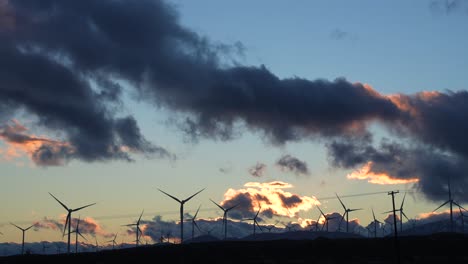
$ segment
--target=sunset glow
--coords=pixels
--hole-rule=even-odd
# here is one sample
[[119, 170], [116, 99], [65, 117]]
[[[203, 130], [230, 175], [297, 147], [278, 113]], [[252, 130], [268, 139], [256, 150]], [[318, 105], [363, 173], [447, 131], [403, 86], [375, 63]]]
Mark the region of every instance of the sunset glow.
[[354, 171], [346, 176], [348, 179], [367, 180], [369, 183], [385, 185], [403, 184], [410, 183], [414, 183], [420, 181], [417, 178], [401, 179], [393, 177], [391, 175], [384, 173], [377, 173], [372, 171], [372, 167], [373, 163], [368, 161], [362, 168]]

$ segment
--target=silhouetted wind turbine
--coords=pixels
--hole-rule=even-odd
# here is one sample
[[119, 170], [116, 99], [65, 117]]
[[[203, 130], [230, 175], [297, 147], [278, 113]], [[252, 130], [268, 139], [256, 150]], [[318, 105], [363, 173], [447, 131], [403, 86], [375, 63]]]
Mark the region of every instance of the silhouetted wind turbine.
[[83, 239], [87, 240], [81, 233], [79, 230], [80, 218], [80, 216], [77, 221], [76, 229], [73, 231], [71, 232], [76, 234], [75, 239], [75, 253], [78, 253], [78, 235], [82, 237]]
[[275, 224], [272, 224], [264, 226], [268, 231], [270, 233], [273, 228], [280, 222], [278, 221], [276, 221]]
[[462, 209], [467, 210], [453, 200], [451, 195], [451, 191], [450, 178], [448, 178], [448, 191], [449, 199], [441, 205], [434, 210], [432, 211], [434, 212], [440, 208], [448, 203], [449, 203], [450, 209], [450, 231], [453, 232], [453, 204], [457, 205], [460, 208], [464, 208]]
[[191, 196], [183, 200], [180, 200], [177, 198], [159, 189], [158, 190], [175, 200], [180, 203], [180, 222], [181, 228], [180, 226], [181, 232], [180, 236], [181, 242], [179, 243], [183, 243], [183, 208], [184, 204], [198, 194], [206, 188], [204, 188], [202, 189]]
[[60, 204], [68, 211], [64, 227], [63, 234], [64, 235], [68, 224], [68, 238], [67, 249], [67, 253], [70, 253], [70, 244], [71, 226], [71, 216], [72, 212], [75, 212], [85, 208], [97, 204], [95, 203], [90, 204], [74, 209], [68, 208], [68, 207], [53, 195], [49, 192], [50, 195]]
[[360, 210], [362, 210], [362, 208], [356, 209], [351, 209], [347, 208], [336, 193], [335, 192], [336, 196], [337, 197], [344, 209], [345, 210], [340, 221], [339, 226], [340, 227], [341, 227], [341, 223], [345, 216], [346, 216], [346, 232], [350, 232], [348, 231], [349, 225], [349, 212]]
[[34, 224], [30, 226], [27, 228], [22, 228], [12, 223], [11, 224], [16, 227], [22, 231], [22, 247], [21, 254], [24, 254], [24, 244], [25, 236], [25, 232], [34, 226]]
[[231, 210], [238, 206], [240, 204], [237, 204], [231, 207], [227, 208], [225, 208], [215, 202], [211, 199], [210, 200], [222, 210], [223, 210], [223, 216], [224, 234], [224, 239], [228, 238], [227, 237], [227, 213]]
[[142, 232], [139, 226], [140, 225], [140, 221], [144, 211], [143, 209], [142, 212], [139, 217], [136, 223], [132, 224], [123, 225], [126, 226], [136, 226], [136, 247], [140, 246], [139, 245], [140, 237], [142, 233]]
[[95, 251], [98, 252], [99, 246], [97, 238], [97, 236], [95, 236]]
[[255, 237], [256, 233], [256, 227], [257, 225], [261, 232], [262, 230], [262, 229], [257, 220], [257, 218], [261, 209], [261, 207], [260, 207], [257, 212], [255, 216], [253, 218], [245, 219], [248, 220], [253, 220], [253, 234]]
[[376, 219], [375, 214], [373, 209], [372, 207], [373, 220], [374, 218], [373, 222], [374, 226], [374, 238], [378, 237], [377, 236], [377, 224], [381, 224], [381, 222], [380, 221]]
[[117, 245], [116, 240], [118, 234], [116, 233], [113, 239], [106, 242], [112, 242], [112, 249], [116, 249], [115, 248], [116, 243]]
[[[319, 210], [322, 216], [323, 215], [325, 219], [325, 221], [324, 225], [323, 224], [322, 229], [323, 229], [323, 226], [325, 226], [326, 226], [326, 230], [328, 233], [329, 229], [329, 220], [335, 219], [336, 217], [329, 216], [325, 215], [321, 209], [317, 206], [317, 207]], [[320, 220], [320, 217], [319, 218]]]
[[194, 238], [195, 227], [197, 228], [200, 233], [201, 233], [201, 230], [195, 220], [200, 209], [201, 205], [200, 205], [197, 210], [195, 214], [190, 220], [192, 224], [192, 241]]
[[462, 225], [462, 233], [466, 232], [465, 231], [464, 224], [464, 218], [467, 216], [468, 216], [468, 215], [465, 215], [462, 211], [462, 209], [463, 208], [459, 207], [460, 219], [461, 217]]

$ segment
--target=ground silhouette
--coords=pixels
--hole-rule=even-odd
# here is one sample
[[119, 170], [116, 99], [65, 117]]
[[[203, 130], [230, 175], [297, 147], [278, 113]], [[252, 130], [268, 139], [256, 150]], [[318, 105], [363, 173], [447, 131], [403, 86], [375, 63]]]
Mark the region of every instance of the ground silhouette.
[[463, 234], [449, 233], [439, 233], [427, 236], [406, 236], [398, 239], [399, 251], [399, 259], [397, 254], [395, 241], [392, 237], [380, 238], [343, 238], [333, 239], [321, 237], [311, 240], [290, 240], [286, 239], [274, 240], [240, 240], [199, 242], [179, 244], [151, 245], [130, 248], [81, 253], [49, 255], [20, 255], [1, 257], [0, 263], [113, 263], [136, 263], [142, 261], [147, 261], [163, 263], [314, 263], [399, 263], [441, 263], [468, 263], [468, 252], [465, 247], [468, 243], [468, 236]]

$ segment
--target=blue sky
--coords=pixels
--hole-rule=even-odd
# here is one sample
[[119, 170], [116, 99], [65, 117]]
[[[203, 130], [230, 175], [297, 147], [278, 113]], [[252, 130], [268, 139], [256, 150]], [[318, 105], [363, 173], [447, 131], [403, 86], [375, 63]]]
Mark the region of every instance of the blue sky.
[[[119, 110], [122, 115], [131, 114], [137, 121], [141, 132], [147, 140], [176, 155], [177, 159], [150, 157], [132, 153], [133, 162], [116, 159], [72, 159], [58, 166], [42, 166], [33, 162], [28, 154], [20, 151], [15, 158], [7, 157], [8, 142], [0, 136], [1, 201], [0, 242], [20, 242], [20, 232], [8, 223], [13, 222], [26, 227], [45, 218], [59, 220], [66, 211], [47, 193], [52, 193], [72, 208], [96, 202], [97, 204], [73, 215], [94, 218], [107, 233], [126, 233], [121, 225], [133, 222], [144, 208], [144, 219], [150, 220], [156, 215], [161, 215], [166, 220], [178, 220], [178, 203], [156, 190], [160, 188], [182, 200], [203, 188], [207, 188], [185, 205], [186, 212], [193, 213], [200, 204], [202, 209], [198, 217], [207, 218], [221, 217], [221, 213], [208, 199], [222, 202], [228, 189], [241, 190], [247, 182], [267, 183], [278, 180], [294, 186], [283, 190], [302, 197], [328, 198], [334, 196], [412, 189], [412, 184], [383, 185], [348, 179], [346, 175], [362, 167], [342, 168], [333, 165], [328, 151], [326, 138], [312, 136], [274, 146], [261, 129], [244, 129], [233, 139], [223, 141], [207, 137], [191, 142], [172, 120], [177, 119], [185, 113], [166, 105], [135, 98], [135, 92], [130, 81], [122, 80], [123, 94]], [[177, 23], [216, 44], [234, 45], [227, 57], [235, 60], [237, 65], [258, 67], [262, 65], [280, 79], [297, 77], [308, 80], [345, 78], [349, 83], [368, 84], [383, 97], [398, 94], [410, 95], [424, 91], [467, 91], [468, 5], [461, 1], [453, 1], [454, 9], [447, 9], [446, 1], [292, 1], [179, 1], [170, 1], [179, 19]], [[390, 196], [383, 193], [378, 195], [366, 195], [342, 199], [351, 207], [365, 209], [352, 214], [365, 226], [372, 220], [370, 208], [374, 208], [382, 219], [385, 215], [379, 213], [392, 209]], [[36, 126], [37, 115], [20, 109], [7, 120], [1, 119], [0, 130], [15, 120], [28, 129], [27, 134], [57, 140], [63, 139], [63, 132], [52, 127]], [[436, 208], [442, 199], [429, 199], [416, 190], [407, 197], [406, 213], [411, 219]], [[308, 165], [308, 176], [280, 170], [276, 164], [283, 155], [289, 155]], [[47, 228], [27, 233], [27, 242], [62, 240], [60, 232]], [[381, 137], [399, 138], [378, 120], [367, 124], [377, 143]], [[338, 200], [331, 198], [320, 200], [324, 209], [330, 212], [343, 212]], [[308, 218], [317, 219], [318, 212], [313, 206], [310, 210], [300, 211], [291, 221]], [[252, 176], [248, 169], [257, 164], [264, 164], [265, 171], [261, 177]], [[0, 19], [0, 34], [9, 34], [8, 24]], [[0, 1], [0, 10], [10, 8], [7, 1]], [[265, 223], [274, 222], [274, 218], [265, 218]], [[439, 148], [450, 153], [451, 148]], [[234, 47], [242, 47], [239, 54]], [[129, 242], [134, 236], [126, 236]]]

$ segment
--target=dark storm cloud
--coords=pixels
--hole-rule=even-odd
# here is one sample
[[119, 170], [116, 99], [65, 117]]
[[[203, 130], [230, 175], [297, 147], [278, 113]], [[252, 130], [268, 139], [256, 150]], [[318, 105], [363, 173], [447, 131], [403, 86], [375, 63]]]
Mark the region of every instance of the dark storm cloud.
[[297, 158], [290, 155], [283, 155], [276, 163], [276, 165], [283, 171], [287, 171], [292, 172], [297, 175], [310, 175], [310, 173], [306, 162], [302, 161]]
[[[0, 11], [0, 109], [3, 119], [21, 110], [35, 115], [39, 125], [62, 136], [60, 140], [69, 143], [73, 151], [43, 145], [33, 157], [51, 165], [58, 159], [65, 160], [76, 158], [86, 161], [117, 159], [131, 160], [130, 153], [155, 154], [162, 157], [173, 157], [165, 149], [152, 145], [144, 138], [134, 117], [121, 112], [123, 89], [128, 89], [140, 99], [177, 113], [176, 124], [193, 138], [207, 138], [215, 140], [229, 140], [248, 130], [258, 133], [275, 145], [307, 139], [326, 139], [332, 151], [334, 164], [345, 167], [373, 161], [372, 170], [392, 173], [395, 178], [418, 177], [417, 186], [431, 199], [438, 199], [436, 193], [443, 193], [448, 175], [462, 187], [466, 185], [462, 172], [466, 168], [468, 153], [468, 141], [464, 139], [468, 131], [468, 91], [388, 96], [382, 95], [367, 85], [350, 82], [343, 78], [310, 80], [299, 77], [280, 78], [264, 66], [245, 66], [237, 63], [238, 52], [243, 50], [241, 43], [230, 45], [216, 43], [181, 25], [176, 10], [164, 1], [143, 0], [128, 2], [124, 1], [60, 0], [26, 1], [1, 1]], [[419, 145], [414, 151], [411, 146], [377, 149], [368, 144], [372, 138], [367, 126], [371, 121], [379, 121], [392, 132], [404, 139], [415, 139]], [[394, 158], [395, 153], [408, 156], [412, 163]], [[347, 145], [357, 141], [366, 143], [356, 149]], [[446, 7], [457, 6], [456, 1]], [[130, 84], [123, 88], [122, 82]]]
[[[11, 2], [16, 14], [15, 32], [6, 34], [6, 39], [13, 43], [15, 48], [22, 47], [13, 57], [38, 57], [46, 63], [52, 64], [61, 71], [67, 72], [70, 78], [47, 85], [48, 89], [63, 87], [61, 81], [73, 82], [76, 91], [87, 92], [83, 97], [89, 100], [96, 98], [83, 81], [83, 77], [105, 80], [112, 84], [114, 77], [128, 81], [140, 92], [140, 96], [153, 102], [188, 114], [186, 131], [198, 136], [223, 139], [232, 138], [235, 121], [242, 121], [251, 129], [263, 132], [272, 142], [281, 143], [291, 140], [297, 140], [307, 135], [331, 136], [349, 133], [363, 132], [364, 128], [358, 123], [372, 119], [390, 119], [398, 117], [398, 109], [387, 99], [359, 84], [353, 84], [343, 79], [310, 81], [299, 77], [280, 79], [265, 67], [229, 66], [221, 58], [225, 58], [226, 45], [217, 45], [180, 25], [175, 10], [163, 1], [138, 1], [131, 4], [119, 1], [55, 1], [49, 0], [40, 2], [16, 1]], [[98, 109], [101, 104], [90, 101], [87, 115], [101, 116], [99, 125], [109, 127], [105, 109]], [[104, 90], [108, 89], [108, 85], [99, 87]]]
[[384, 140], [378, 148], [368, 145], [338, 142], [331, 143], [328, 147], [335, 165], [345, 168], [350, 168], [370, 162], [369, 171], [377, 174], [384, 173], [389, 175], [395, 179], [402, 179], [406, 180], [416, 178], [420, 181], [414, 184], [415, 189], [421, 191], [428, 199], [441, 201], [447, 199], [448, 195], [448, 182], [450, 179], [451, 185], [451, 191], [454, 198], [464, 202], [468, 201], [468, 197], [465, 190], [468, 186], [468, 179], [465, 174], [468, 169], [468, 162], [461, 156], [444, 153], [431, 148], [420, 146], [416, 146], [412, 147]]

